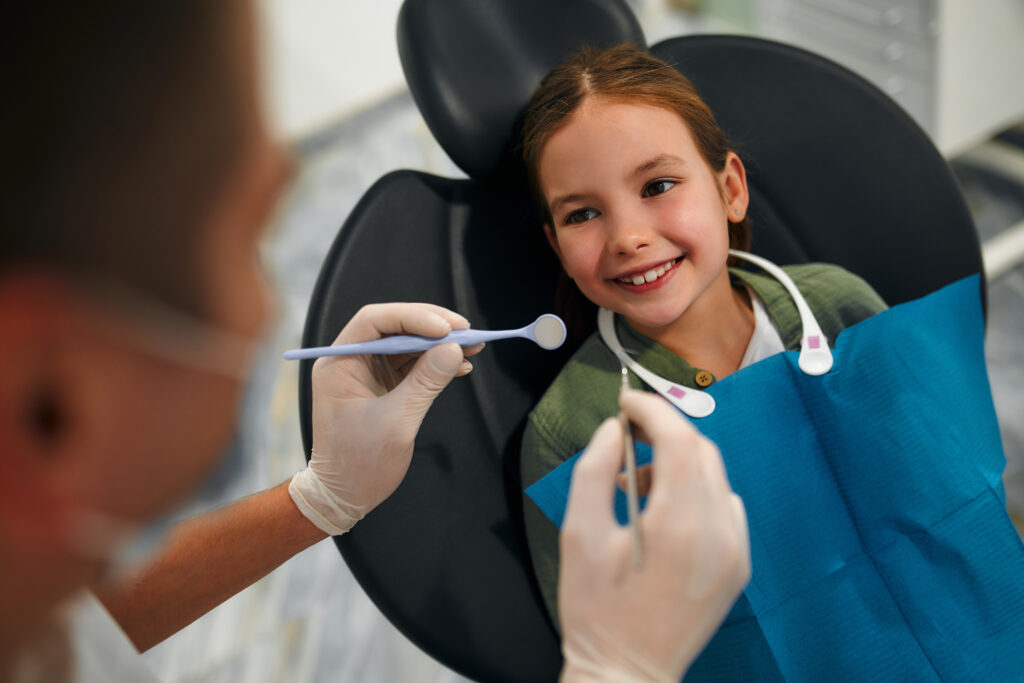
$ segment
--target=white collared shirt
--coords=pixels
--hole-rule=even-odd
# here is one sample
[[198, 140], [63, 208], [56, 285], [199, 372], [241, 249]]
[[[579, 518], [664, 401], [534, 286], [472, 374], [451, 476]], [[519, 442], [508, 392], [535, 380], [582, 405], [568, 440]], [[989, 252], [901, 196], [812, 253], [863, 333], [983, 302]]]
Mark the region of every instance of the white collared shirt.
[[157, 683], [157, 679], [129, 638], [94, 595], [90, 592], [84, 592], [69, 606], [67, 622], [72, 656], [72, 675], [70, 680], [76, 683], [122, 682], [145, 683]]
[[751, 300], [754, 316], [754, 329], [746, 350], [739, 367], [742, 368], [781, 352], [785, 350], [779, 330], [768, 314], [762, 301], [753, 290], [747, 287]]

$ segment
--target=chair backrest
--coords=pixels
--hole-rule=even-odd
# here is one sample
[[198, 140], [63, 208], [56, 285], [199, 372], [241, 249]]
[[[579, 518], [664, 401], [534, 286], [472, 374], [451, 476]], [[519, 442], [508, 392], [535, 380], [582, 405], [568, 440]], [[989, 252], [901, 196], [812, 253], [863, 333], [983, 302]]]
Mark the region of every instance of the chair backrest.
[[688, 76], [738, 147], [745, 163], [752, 194], [750, 210], [754, 251], [778, 263], [821, 261], [839, 264], [866, 279], [890, 305], [921, 297], [953, 281], [982, 270], [978, 235], [952, 172], [928, 137], [894, 101], [860, 76], [824, 58], [785, 44], [745, 37], [695, 36], [665, 40], [650, 50]]
[[[398, 24], [400, 53], [412, 93], [435, 137], [471, 178], [456, 181], [407, 170], [388, 174], [371, 187], [346, 221], [324, 263], [308, 312], [304, 345], [328, 344], [359, 307], [372, 302], [410, 300], [435, 302], [465, 314], [479, 328], [516, 327], [553, 308], [558, 265], [544, 239], [515, 158], [516, 132], [528, 98], [545, 73], [582, 44], [644, 43], [636, 21], [622, 0], [406, 0]], [[651, 49], [691, 77], [728, 133], [738, 142], [751, 179], [754, 250], [780, 263], [820, 260], [840, 263], [866, 278], [891, 303], [907, 300], [980, 269], [980, 252], [972, 223], [948, 167], [915, 123], [880, 91], [843, 68], [801, 50], [751, 38], [703, 36], [668, 40]], [[475, 361], [475, 372], [446, 389], [424, 422], [409, 473], [396, 493], [336, 544], [356, 577], [383, 613], [420, 648], [462, 674], [481, 680], [548, 680], [556, 678], [561, 659], [557, 639], [536, 589], [521, 523], [522, 498], [518, 472], [519, 437], [527, 414], [572, 350], [547, 353], [524, 341], [494, 344]], [[300, 409], [306, 453], [311, 449], [309, 362], [300, 368]]]

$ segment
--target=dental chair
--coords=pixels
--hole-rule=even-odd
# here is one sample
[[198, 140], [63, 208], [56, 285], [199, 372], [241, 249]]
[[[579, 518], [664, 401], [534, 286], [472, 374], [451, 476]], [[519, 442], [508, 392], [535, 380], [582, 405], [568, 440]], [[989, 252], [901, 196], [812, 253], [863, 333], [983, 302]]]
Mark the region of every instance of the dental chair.
[[[518, 328], [553, 308], [559, 267], [544, 238], [515, 147], [523, 109], [543, 75], [582, 45], [646, 44], [637, 21], [624, 0], [406, 0], [398, 21], [398, 48], [413, 97], [434, 136], [469, 178], [449, 179], [409, 170], [391, 172], [371, 187], [345, 222], [325, 260], [309, 308], [303, 345], [327, 345], [362, 304], [391, 301], [428, 301], [461, 312], [479, 329]], [[803, 50], [759, 39], [730, 36], [684, 36], [659, 43], [649, 49], [690, 77], [738, 148], [748, 170], [754, 252], [780, 263], [823, 261], [840, 264], [869, 281], [890, 305], [913, 299], [983, 269], [974, 225], [948, 166], [921, 129], [888, 96], [846, 69]], [[479, 680], [554, 681], [561, 664], [558, 639], [536, 588], [521, 521], [523, 498], [518, 472], [520, 436], [527, 414], [573, 349], [546, 352], [523, 340], [493, 344], [474, 360], [475, 372], [454, 382], [439, 398], [423, 423], [408, 476], [393, 496], [335, 543], [363, 589], [395, 626], [428, 654], [465, 676]], [[300, 411], [307, 458], [311, 447], [310, 361], [300, 367]]]

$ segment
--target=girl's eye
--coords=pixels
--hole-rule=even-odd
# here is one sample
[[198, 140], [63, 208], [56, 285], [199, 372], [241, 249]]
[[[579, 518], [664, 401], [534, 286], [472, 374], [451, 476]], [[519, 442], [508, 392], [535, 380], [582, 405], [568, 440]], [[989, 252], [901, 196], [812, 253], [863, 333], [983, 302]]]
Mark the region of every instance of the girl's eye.
[[664, 179], [660, 179], [648, 183], [643, 189], [642, 195], [645, 197], [649, 197], [659, 195], [667, 191], [676, 184], [675, 181]]
[[567, 215], [564, 220], [565, 224], [578, 224], [583, 223], [597, 217], [599, 212], [591, 208], [582, 208], [574, 211]]

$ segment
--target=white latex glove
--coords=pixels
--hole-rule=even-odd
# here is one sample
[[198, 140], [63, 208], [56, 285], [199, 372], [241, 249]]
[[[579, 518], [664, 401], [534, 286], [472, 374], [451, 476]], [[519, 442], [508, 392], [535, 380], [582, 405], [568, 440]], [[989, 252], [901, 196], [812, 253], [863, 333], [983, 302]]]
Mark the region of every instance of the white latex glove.
[[[293, 476], [288, 489], [292, 499], [305, 516], [328, 535], [343, 534], [394, 491], [405, 476], [411, 460], [414, 439], [433, 400], [455, 376], [465, 375], [473, 368], [464, 356], [479, 352], [483, 345], [464, 349], [455, 344], [441, 344], [421, 354], [319, 358], [312, 370], [312, 418], [313, 440], [311, 459], [306, 469]], [[370, 305], [361, 309], [339, 334], [334, 344], [362, 342], [394, 334], [413, 334], [440, 338], [455, 329], [469, 328], [467, 319], [437, 305], [395, 303]]]
[[656, 395], [633, 391], [624, 395], [620, 405], [655, 451], [652, 490], [639, 520], [644, 554], [640, 571], [632, 567], [630, 531], [616, 522], [612, 510], [615, 481], [623, 461], [623, 435], [618, 419], [602, 423], [575, 469], [561, 539], [561, 573], [559, 581], [559, 611], [563, 628], [564, 680], [667, 681], [677, 683], [721, 623], [750, 577], [749, 541], [744, 505], [730, 488], [717, 447], [693, 429], [669, 404]]

